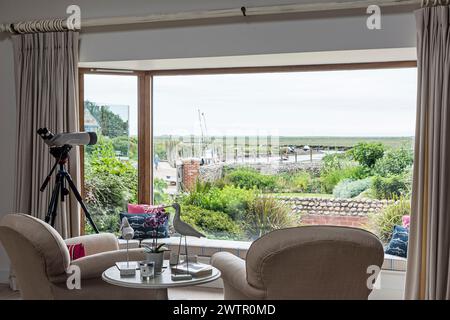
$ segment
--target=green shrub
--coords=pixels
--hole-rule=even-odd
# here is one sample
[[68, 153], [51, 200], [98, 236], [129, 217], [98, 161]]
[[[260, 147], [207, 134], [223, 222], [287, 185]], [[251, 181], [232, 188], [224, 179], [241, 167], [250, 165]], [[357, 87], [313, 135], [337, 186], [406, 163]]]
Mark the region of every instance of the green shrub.
[[[120, 234], [120, 220], [118, 215], [102, 214], [104, 215], [92, 215], [92, 217], [96, 225], [100, 232], [104, 232], [113, 233], [117, 235], [118, 237]], [[89, 223], [87, 219], [85, 219], [85, 233], [87, 234], [91, 234], [95, 233], [94, 229], [92, 227]]]
[[137, 169], [128, 161], [122, 161], [116, 157], [113, 145], [110, 139], [100, 136], [97, 144], [93, 146], [90, 151], [86, 156], [85, 169], [85, 202], [94, 220], [98, 226], [100, 231], [115, 232], [118, 230], [118, 214], [126, 210], [126, 205], [128, 202], [133, 203], [137, 201], [137, 186], [138, 176]]
[[348, 167], [340, 169], [336, 169], [326, 172], [322, 173], [320, 178], [321, 188], [321, 192], [328, 193], [332, 193], [336, 185], [341, 181], [345, 179], [357, 179], [360, 177], [359, 173], [360, 167]]
[[301, 171], [294, 173], [284, 173], [277, 176], [278, 180], [277, 181], [277, 192], [296, 192], [307, 193], [311, 192], [313, 179], [308, 171]]
[[353, 148], [348, 151], [348, 155], [353, 159], [358, 162], [363, 166], [370, 169], [374, 166], [378, 159], [382, 158], [384, 154], [385, 147], [380, 143], [370, 143], [363, 142], [356, 144]]
[[372, 178], [365, 178], [367, 179], [357, 180], [356, 181], [348, 179], [343, 180], [338, 183], [333, 190], [333, 195], [337, 198], [352, 198], [357, 196], [366, 190], [370, 188], [372, 182]]
[[346, 153], [331, 153], [333, 154], [328, 154], [323, 157], [322, 160], [322, 171], [326, 172], [331, 171], [343, 169], [352, 165], [351, 161]]
[[119, 136], [119, 137], [112, 138], [111, 140], [115, 153], [119, 155], [120, 156], [126, 156], [130, 158], [137, 157], [137, 139], [134, 137], [123, 136]]
[[155, 143], [155, 148], [154, 152], [155, 156], [157, 154], [161, 161], [162, 160], [168, 160], [167, 157], [166, 144], [163, 142], [157, 142], [159, 143]]
[[413, 164], [413, 151], [409, 149], [401, 148], [399, 149], [392, 149], [385, 152], [384, 156], [380, 159], [378, 159], [374, 167], [374, 173], [379, 175], [385, 177], [392, 175], [397, 175], [401, 174], [409, 167]]
[[168, 194], [164, 192], [168, 188], [168, 183], [162, 179], [158, 178], [154, 178], [153, 185], [153, 196], [154, 204], [165, 204], [169, 203], [170, 199]]
[[242, 233], [242, 231], [238, 223], [234, 222], [228, 215], [222, 212], [213, 211], [190, 205], [183, 205], [182, 208], [181, 213], [183, 221], [194, 226], [201, 232], [205, 233], [208, 237], [215, 238], [232, 239], [239, 238]]
[[220, 189], [222, 189], [228, 184], [226, 180], [223, 178], [219, 178], [221, 179], [218, 179], [214, 181], [213, 180], [212, 186], [216, 187]]
[[256, 190], [248, 190], [233, 186], [228, 185], [221, 189], [213, 186], [203, 190], [198, 190], [198, 187], [182, 199], [182, 202], [187, 205], [194, 205], [205, 209], [227, 213], [233, 220], [242, 218], [257, 194]]
[[373, 213], [369, 215], [369, 221], [370, 227], [374, 232], [383, 242], [387, 243], [391, 238], [394, 226], [402, 224], [402, 216], [406, 215], [410, 215], [411, 211], [410, 201], [403, 197], [401, 197], [394, 203], [388, 206], [382, 211], [378, 213]]
[[409, 166], [411, 167], [406, 168], [403, 174], [402, 173], [402, 178], [406, 185], [407, 190], [404, 193], [407, 198], [411, 198], [412, 193], [413, 175], [413, 166]]
[[260, 173], [256, 170], [251, 168], [239, 168], [232, 171], [225, 176], [225, 179], [229, 181], [233, 185], [240, 188], [249, 189], [253, 189], [255, 188], [262, 191], [272, 192], [276, 190], [277, 185], [277, 181], [276, 177], [269, 175], [264, 175]]
[[309, 173], [305, 171], [300, 171], [292, 176], [292, 180], [293, 190], [295, 192], [300, 192], [304, 193], [310, 191], [311, 177]]
[[357, 165], [357, 163], [351, 160], [351, 158], [348, 153], [334, 153], [326, 155], [322, 159], [322, 163], [323, 163], [320, 176], [320, 186], [321, 184], [320, 192], [327, 193], [332, 193], [336, 185], [341, 181], [345, 179], [359, 180], [368, 177], [371, 171], [362, 166]]
[[356, 165], [358, 166], [355, 166], [348, 168], [348, 174], [350, 178], [355, 180], [359, 180], [372, 176], [371, 170], [366, 167], [360, 165]]
[[255, 198], [252, 203], [245, 217], [245, 221], [244, 223], [246, 231], [252, 239], [258, 238], [270, 231], [294, 226], [296, 222], [290, 208], [287, 205], [271, 196], [263, 196]]
[[404, 175], [393, 175], [395, 176], [384, 177], [378, 176], [374, 176], [372, 184], [372, 190], [375, 198], [380, 199], [392, 199], [397, 198], [403, 195], [407, 195], [409, 189], [408, 182]]
[[367, 189], [359, 194], [359, 195], [354, 198], [358, 199], [376, 199], [376, 197], [374, 195], [372, 188], [369, 188]]
[[321, 175], [320, 180], [322, 192], [327, 193], [331, 193], [336, 185], [342, 180], [348, 178], [343, 172], [342, 170], [338, 169], [337, 170], [333, 170], [328, 172]]
[[308, 193], [320, 193], [322, 192], [322, 188], [321, 179], [319, 178], [312, 178], [309, 185], [308, 189]]

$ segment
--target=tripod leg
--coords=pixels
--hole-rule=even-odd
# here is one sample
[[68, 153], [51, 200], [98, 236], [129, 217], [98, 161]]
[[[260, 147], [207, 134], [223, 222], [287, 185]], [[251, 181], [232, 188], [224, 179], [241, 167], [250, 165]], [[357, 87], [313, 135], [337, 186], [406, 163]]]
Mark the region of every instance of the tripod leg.
[[68, 183], [76, 198], [83, 210], [85, 215], [92, 227], [96, 233], [99, 233], [98, 229], [95, 224], [87, 208], [84, 203], [82, 198], [75, 185], [69, 173], [65, 171], [64, 175]]
[[[50, 224], [53, 228], [55, 224], [55, 219], [57, 214], [58, 202], [59, 192], [56, 192], [55, 202], [54, 202], [53, 206], [53, 210]], [[58, 185], [59, 189], [61, 189], [61, 184]], [[62, 177], [61, 176], [60, 181], [62, 181]]]
[[60, 190], [61, 194], [60, 196], [61, 198], [61, 202], [64, 202], [65, 194], [66, 196], [65, 192], [66, 188], [65, 190], [65, 183], [64, 179], [61, 179], [61, 186]]
[[48, 223], [50, 222], [50, 219], [51, 217], [53, 222], [54, 220], [55, 219], [51, 216], [56, 214], [56, 211], [58, 199], [60, 186], [60, 179], [58, 175], [57, 174], [55, 185], [53, 190], [52, 193], [50, 204], [49, 204], [47, 213], [45, 217], [45, 222]]
[[46, 177], [40, 188], [40, 190], [42, 193], [45, 189], [48, 183], [49, 182], [54, 171], [59, 162], [59, 160], [57, 160]]

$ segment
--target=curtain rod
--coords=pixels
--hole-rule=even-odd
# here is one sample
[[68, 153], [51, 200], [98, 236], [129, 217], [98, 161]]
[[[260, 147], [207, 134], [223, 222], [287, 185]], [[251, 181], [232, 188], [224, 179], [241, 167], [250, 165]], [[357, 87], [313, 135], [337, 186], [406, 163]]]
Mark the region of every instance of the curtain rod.
[[421, 2], [421, 6], [422, 8], [425, 7], [442, 6], [445, 6], [450, 5], [450, 0], [422, 0]]
[[[81, 19], [81, 25], [83, 28], [103, 26], [124, 25], [144, 23], [170, 22], [219, 18], [226, 18], [244, 16], [258, 16], [299, 13], [329, 11], [357, 9], [365, 9], [371, 5], [375, 4], [381, 7], [394, 7], [424, 4], [422, 2], [434, 2], [440, 0], [362, 0], [360, 1], [332, 2], [324, 3], [293, 4], [270, 6], [248, 7], [225, 9], [220, 9], [205, 11], [186, 12], [159, 14], [152, 14], [140, 16], [110, 17]], [[41, 30], [49, 30], [42, 28], [42, 24], [51, 24], [54, 20], [45, 20], [7, 24], [0, 24], [0, 32], [22, 33], [31, 32], [37, 32]], [[60, 28], [67, 30], [65, 22]]]

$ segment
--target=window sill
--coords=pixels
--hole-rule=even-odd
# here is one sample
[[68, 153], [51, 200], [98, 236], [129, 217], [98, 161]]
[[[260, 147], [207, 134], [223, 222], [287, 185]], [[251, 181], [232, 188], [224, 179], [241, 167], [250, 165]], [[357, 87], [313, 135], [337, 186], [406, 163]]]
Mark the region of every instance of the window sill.
[[[243, 259], [245, 259], [248, 250], [252, 242], [225, 240], [189, 238], [187, 241], [189, 250], [189, 254], [197, 255], [204, 258], [210, 258], [214, 253], [224, 251], [229, 252]], [[406, 270], [406, 258], [403, 258], [387, 254], [385, 254], [382, 270], [405, 272]], [[173, 237], [158, 239], [158, 243], [165, 243], [168, 248], [173, 251], [177, 252], [180, 239], [179, 237]], [[139, 240], [130, 240], [129, 244], [129, 248], [139, 248]], [[119, 239], [119, 246], [122, 250], [126, 248], [126, 241], [122, 239]], [[142, 241], [143, 244], [151, 243], [152, 239], [147, 239]], [[182, 248], [182, 254], [184, 251], [184, 241], [183, 239]]]

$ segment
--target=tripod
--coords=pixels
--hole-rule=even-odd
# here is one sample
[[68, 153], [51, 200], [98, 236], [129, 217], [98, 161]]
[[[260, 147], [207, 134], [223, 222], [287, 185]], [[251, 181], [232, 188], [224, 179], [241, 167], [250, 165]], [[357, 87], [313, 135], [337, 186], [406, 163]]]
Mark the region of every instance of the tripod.
[[53, 173], [59, 164], [59, 169], [56, 175], [55, 184], [54, 188], [52, 192], [51, 198], [45, 218], [45, 222], [51, 224], [49, 225], [54, 226], [56, 217], [59, 197], [61, 197], [61, 202], [64, 202], [65, 197], [69, 194], [69, 190], [65, 187], [67, 182], [84, 212], [85, 216], [88, 220], [95, 232], [99, 234], [99, 232], [87, 208], [70, 175], [65, 168], [65, 165], [69, 158], [69, 152], [73, 146], [67, 145], [62, 145], [64, 146], [50, 148], [50, 152], [56, 159], [56, 161], [40, 188], [40, 191], [43, 192], [47, 186]]

